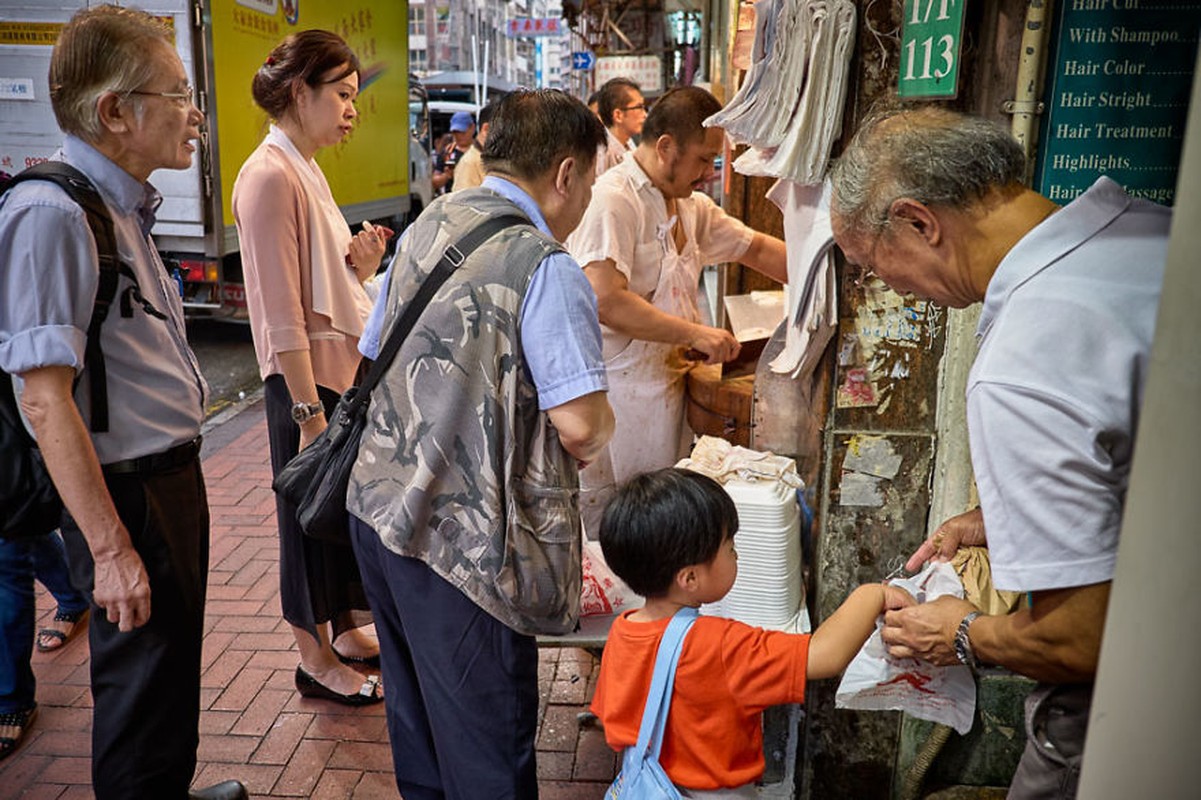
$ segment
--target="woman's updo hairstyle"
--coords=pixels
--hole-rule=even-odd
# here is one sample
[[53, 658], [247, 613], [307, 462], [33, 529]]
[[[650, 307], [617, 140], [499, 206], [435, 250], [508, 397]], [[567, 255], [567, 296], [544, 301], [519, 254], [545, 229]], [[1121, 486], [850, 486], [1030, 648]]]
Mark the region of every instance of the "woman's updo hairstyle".
[[[252, 94], [256, 103], [274, 119], [281, 119], [294, 104], [294, 89], [300, 81], [311, 88], [343, 79], [352, 73], [361, 72], [358, 58], [342, 38], [332, 32], [313, 29], [288, 35], [273, 49], [252, 80]], [[330, 71], [345, 66], [344, 70], [331, 78], [322, 80]]]

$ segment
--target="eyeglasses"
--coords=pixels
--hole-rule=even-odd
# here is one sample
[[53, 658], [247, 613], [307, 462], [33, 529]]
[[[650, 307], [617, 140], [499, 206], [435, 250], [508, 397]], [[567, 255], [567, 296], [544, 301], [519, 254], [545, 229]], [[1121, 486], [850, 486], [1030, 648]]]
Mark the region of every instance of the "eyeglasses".
[[636, 110], [647, 111], [647, 107], [645, 103], [641, 104], [633, 105], [624, 107], [618, 109], [626, 112]]
[[887, 226], [878, 229], [873, 236], [865, 263], [861, 264], [848, 261], [848, 267], [854, 270], [855, 276], [853, 280], [854, 285], [861, 287], [876, 276], [873, 266], [876, 252], [883, 234], [887, 230]]
[[187, 84], [183, 91], [175, 92], [155, 92], [139, 90], [130, 90], [125, 94], [130, 95], [161, 97], [171, 100], [178, 106], [182, 107], [190, 103], [195, 104], [195, 95], [193, 85]]

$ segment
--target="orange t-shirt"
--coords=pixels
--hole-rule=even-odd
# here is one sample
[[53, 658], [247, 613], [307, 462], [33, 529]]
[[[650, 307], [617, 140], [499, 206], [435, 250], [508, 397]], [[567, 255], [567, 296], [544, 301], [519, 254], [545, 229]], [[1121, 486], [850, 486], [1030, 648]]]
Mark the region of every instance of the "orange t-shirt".
[[[740, 786], [761, 778], [765, 765], [762, 749], [762, 711], [772, 705], [803, 702], [810, 635], [765, 630], [724, 618], [704, 616], [697, 618], [685, 640], [677, 669], [660, 761], [673, 783], [693, 790]], [[635, 744], [653, 673], [657, 647], [670, 619], [642, 623], [629, 621], [630, 610], [615, 619], [605, 646], [592, 709], [603, 724], [607, 743], [617, 751]]]

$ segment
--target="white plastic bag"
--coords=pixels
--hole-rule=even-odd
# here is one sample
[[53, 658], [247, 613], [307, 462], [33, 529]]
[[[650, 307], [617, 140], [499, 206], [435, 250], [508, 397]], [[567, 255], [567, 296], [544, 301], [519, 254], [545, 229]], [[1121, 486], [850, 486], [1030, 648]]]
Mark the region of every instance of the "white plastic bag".
[[582, 582], [581, 616], [614, 615], [629, 609], [640, 607], [644, 604], [644, 599], [632, 591], [605, 563], [599, 542], [592, 541], [584, 538], [582, 550]]
[[[836, 694], [836, 707], [863, 710], [899, 710], [918, 718], [949, 725], [962, 735], [968, 733], [972, 726], [976, 700], [975, 681], [968, 667], [961, 665], [941, 667], [913, 658], [900, 659], [889, 656], [880, 634], [882, 621], [846, 670]], [[908, 590], [920, 604], [948, 594], [962, 598], [964, 589], [949, 562], [930, 563], [920, 574], [908, 579], [897, 579], [890, 583]]]

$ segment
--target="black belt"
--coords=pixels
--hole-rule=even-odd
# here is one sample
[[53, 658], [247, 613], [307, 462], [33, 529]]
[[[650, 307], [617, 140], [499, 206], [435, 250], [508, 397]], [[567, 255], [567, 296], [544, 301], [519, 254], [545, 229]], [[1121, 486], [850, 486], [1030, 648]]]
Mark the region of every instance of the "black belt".
[[202, 438], [198, 435], [195, 439], [173, 447], [163, 452], [115, 462], [101, 466], [105, 475], [157, 474], [174, 470], [189, 464], [199, 456]]

